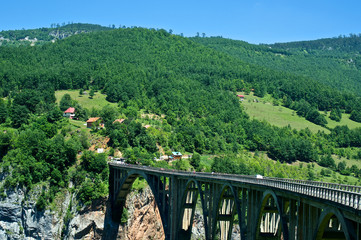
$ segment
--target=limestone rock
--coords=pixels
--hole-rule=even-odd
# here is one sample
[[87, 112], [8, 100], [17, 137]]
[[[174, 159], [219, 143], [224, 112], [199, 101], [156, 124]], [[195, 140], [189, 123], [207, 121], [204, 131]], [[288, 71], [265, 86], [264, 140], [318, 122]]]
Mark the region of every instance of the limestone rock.
[[142, 191], [138, 193], [133, 193], [128, 197], [126, 202], [126, 206], [129, 212], [129, 217], [127, 226], [125, 230], [126, 232], [126, 238], [124, 239], [130, 240], [153, 239], [165, 239], [165, 237], [161, 220], [160, 214], [156, 205], [155, 200], [150, 188], [148, 187]]
[[75, 216], [71, 221], [69, 225], [70, 229], [67, 240], [68, 239], [70, 240], [75, 239], [101, 239], [102, 234], [104, 229], [104, 223], [105, 213], [102, 211], [97, 210], [99, 211], [91, 211], [81, 214]]

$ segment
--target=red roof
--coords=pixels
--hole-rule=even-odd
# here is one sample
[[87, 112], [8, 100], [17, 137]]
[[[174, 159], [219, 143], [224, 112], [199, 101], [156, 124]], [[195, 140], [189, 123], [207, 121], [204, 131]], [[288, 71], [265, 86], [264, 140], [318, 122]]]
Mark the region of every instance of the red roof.
[[244, 95], [237, 95], [237, 97], [244, 98]]
[[75, 108], [71, 107], [70, 107], [63, 113], [75, 113]]
[[89, 123], [87, 122], [95, 122], [101, 118], [99, 117], [92, 117], [94, 118], [90, 118], [85, 122]]

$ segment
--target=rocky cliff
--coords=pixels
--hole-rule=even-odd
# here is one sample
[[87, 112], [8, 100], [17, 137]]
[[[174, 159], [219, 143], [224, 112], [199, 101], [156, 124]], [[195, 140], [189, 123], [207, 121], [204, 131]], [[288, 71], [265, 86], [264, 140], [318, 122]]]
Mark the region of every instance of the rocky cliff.
[[[35, 210], [36, 198], [32, 197], [38, 194], [27, 195], [22, 189], [18, 189], [7, 192], [7, 197], [2, 199], [0, 203], [0, 239], [10, 239], [8, 240], [17, 239], [61, 239], [62, 222], [62, 218], [59, 218], [59, 213], [55, 213], [48, 210], [42, 212], [38, 212]], [[69, 203], [70, 195], [64, 196]], [[61, 212], [64, 205], [62, 205], [59, 212]]]
[[36, 199], [42, 189], [37, 189], [30, 193], [26, 193], [22, 189], [18, 189], [7, 192], [7, 196], [0, 201], [0, 239], [6, 239], [10, 240], [21, 239], [33, 240], [38, 239], [122, 239], [126, 240], [147, 239], [164, 239], [164, 235], [161, 222], [160, 216], [150, 189], [146, 187], [143, 191], [131, 193], [127, 199], [126, 206], [128, 210], [128, 219], [127, 223], [122, 225], [111, 220], [111, 215], [109, 211], [109, 205], [106, 200], [100, 201], [87, 208], [80, 208], [71, 202], [76, 202], [75, 196], [66, 191], [57, 211], [46, 210], [41, 212], [36, 211]]
[[[7, 197], [0, 201], [0, 239], [16, 240], [21, 239], [33, 240], [42, 239], [67, 239], [71, 240], [80, 239], [106, 239], [113, 240], [117, 239], [126, 240], [157, 239], [164, 240], [164, 234], [160, 216], [154, 198], [149, 187], [141, 191], [133, 192], [128, 196], [126, 203], [126, 207], [128, 211], [128, 218], [126, 224], [120, 224], [112, 221], [109, 204], [106, 199], [96, 202], [91, 207], [81, 208], [75, 204], [76, 200], [74, 195], [69, 192], [64, 192], [62, 201], [59, 204], [57, 211], [45, 210], [47, 211], [37, 212], [35, 207], [37, 196], [41, 191], [41, 189], [36, 189], [31, 193], [25, 193], [21, 188], [11, 192], [7, 192]], [[198, 206], [193, 224], [192, 233], [192, 239], [205, 239], [204, 227], [204, 223], [200, 208]], [[232, 239], [239, 239], [239, 227], [233, 229]]]
[[98, 205], [98, 209], [94, 209], [77, 214], [69, 223], [69, 229], [67, 235], [67, 239], [106, 239], [113, 240], [117, 239], [126, 240], [157, 239], [164, 240], [164, 234], [162, 225], [160, 215], [155, 202], [154, 197], [151, 193], [150, 187], [138, 192], [133, 192], [127, 196], [126, 206], [128, 213], [128, 221], [124, 224], [120, 224], [112, 221], [111, 218], [109, 203]]

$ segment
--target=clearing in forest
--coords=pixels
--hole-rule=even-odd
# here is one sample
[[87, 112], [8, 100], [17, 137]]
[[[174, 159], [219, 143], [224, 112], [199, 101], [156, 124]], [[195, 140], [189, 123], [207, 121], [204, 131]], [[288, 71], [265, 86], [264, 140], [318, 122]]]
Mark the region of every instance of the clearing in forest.
[[[297, 115], [296, 111], [285, 107], [281, 106], [279, 102], [267, 94], [264, 98], [260, 98], [253, 95], [253, 93], [246, 95], [242, 93], [238, 93], [244, 95], [243, 101], [240, 101], [244, 108], [244, 109], [249, 116], [261, 121], [264, 120], [268, 122], [272, 125], [280, 127], [284, 127], [289, 125], [293, 128], [299, 130], [308, 128], [314, 133], [320, 131], [324, 131], [325, 133], [329, 133], [329, 130], [321, 126], [315, 124], [309, 121], [304, 118]], [[342, 114], [342, 118], [340, 122], [333, 121], [328, 117], [330, 113], [327, 113], [326, 121], [328, 122], [327, 127], [332, 128], [342, 125], [347, 125], [350, 129], [358, 127], [361, 127], [361, 123], [355, 122], [349, 119], [349, 114]], [[323, 111], [321, 114], [325, 114]]]
[[116, 103], [112, 103], [106, 100], [106, 96], [105, 94], [101, 94], [100, 91], [96, 92], [92, 99], [90, 98], [88, 90], [84, 91], [85, 94], [81, 95], [79, 94], [79, 90], [60, 90], [55, 92], [56, 102], [58, 104], [63, 96], [67, 93], [70, 95], [72, 100], [76, 100], [81, 106], [82, 108], [86, 108], [90, 111], [93, 107], [96, 109], [102, 109], [104, 106], [109, 105], [117, 106], [117, 104]]

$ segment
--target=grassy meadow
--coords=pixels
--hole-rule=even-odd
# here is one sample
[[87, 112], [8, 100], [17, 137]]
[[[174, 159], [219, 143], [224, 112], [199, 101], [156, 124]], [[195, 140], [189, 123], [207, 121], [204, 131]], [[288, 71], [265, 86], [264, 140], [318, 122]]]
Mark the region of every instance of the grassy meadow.
[[[255, 97], [252, 92], [251, 94], [245, 96], [244, 100], [241, 103], [244, 109], [249, 116], [258, 120], [264, 120], [268, 122], [272, 125], [280, 127], [284, 127], [289, 125], [293, 128], [299, 130], [303, 129], [308, 128], [315, 133], [319, 131], [323, 131], [327, 133], [331, 132], [326, 128], [322, 127], [311, 122], [302, 117], [298, 116], [294, 110], [278, 105], [279, 106], [274, 105], [275, 100], [271, 96], [267, 95], [263, 98]], [[355, 122], [349, 119], [349, 114], [343, 114], [340, 122], [333, 121], [329, 117], [329, 113], [328, 111], [326, 119], [328, 123], [327, 126], [329, 128], [333, 128], [337, 126], [346, 125], [351, 129], [354, 128], [361, 127], [361, 123]], [[256, 99], [259, 102], [255, 102]], [[327, 113], [321, 112], [323, 114]]]
[[92, 99], [91, 99], [89, 95], [89, 91], [85, 91], [88, 93], [85, 95], [79, 95], [79, 90], [60, 90], [55, 92], [55, 94], [57, 105], [60, 101], [63, 96], [67, 93], [71, 96], [71, 99], [78, 101], [79, 104], [84, 108], [86, 108], [90, 110], [93, 108], [98, 109], [102, 109], [104, 106], [109, 105], [117, 106], [117, 104], [115, 103], [111, 103], [106, 100], [106, 95], [100, 93], [100, 91], [96, 92]]
[[330, 128], [335, 128], [337, 126], [341, 126], [345, 125], [349, 127], [351, 129], [361, 127], [361, 123], [356, 122], [349, 119], [350, 115], [351, 114], [347, 114], [343, 113], [342, 116], [342, 118], [340, 122], [338, 122], [334, 121], [329, 118], [330, 112], [328, 112], [327, 115], [326, 119], [328, 123], [327, 126]]
[[[281, 106], [277, 106], [273, 105], [274, 98], [268, 96], [261, 98], [254, 96], [252, 92], [250, 95], [245, 95], [244, 101], [241, 102], [247, 114], [252, 118], [259, 120], [264, 120], [268, 122], [272, 125], [280, 127], [284, 127], [289, 125], [293, 128], [299, 130], [308, 128], [315, 133], [319, 131], [324, 131], [329, 134], [329, 130], [306, 120], [306, 119], [297, 115], [296, 112], [288, 108]], [[257, 98], [258, 102], [254, 102]]]

